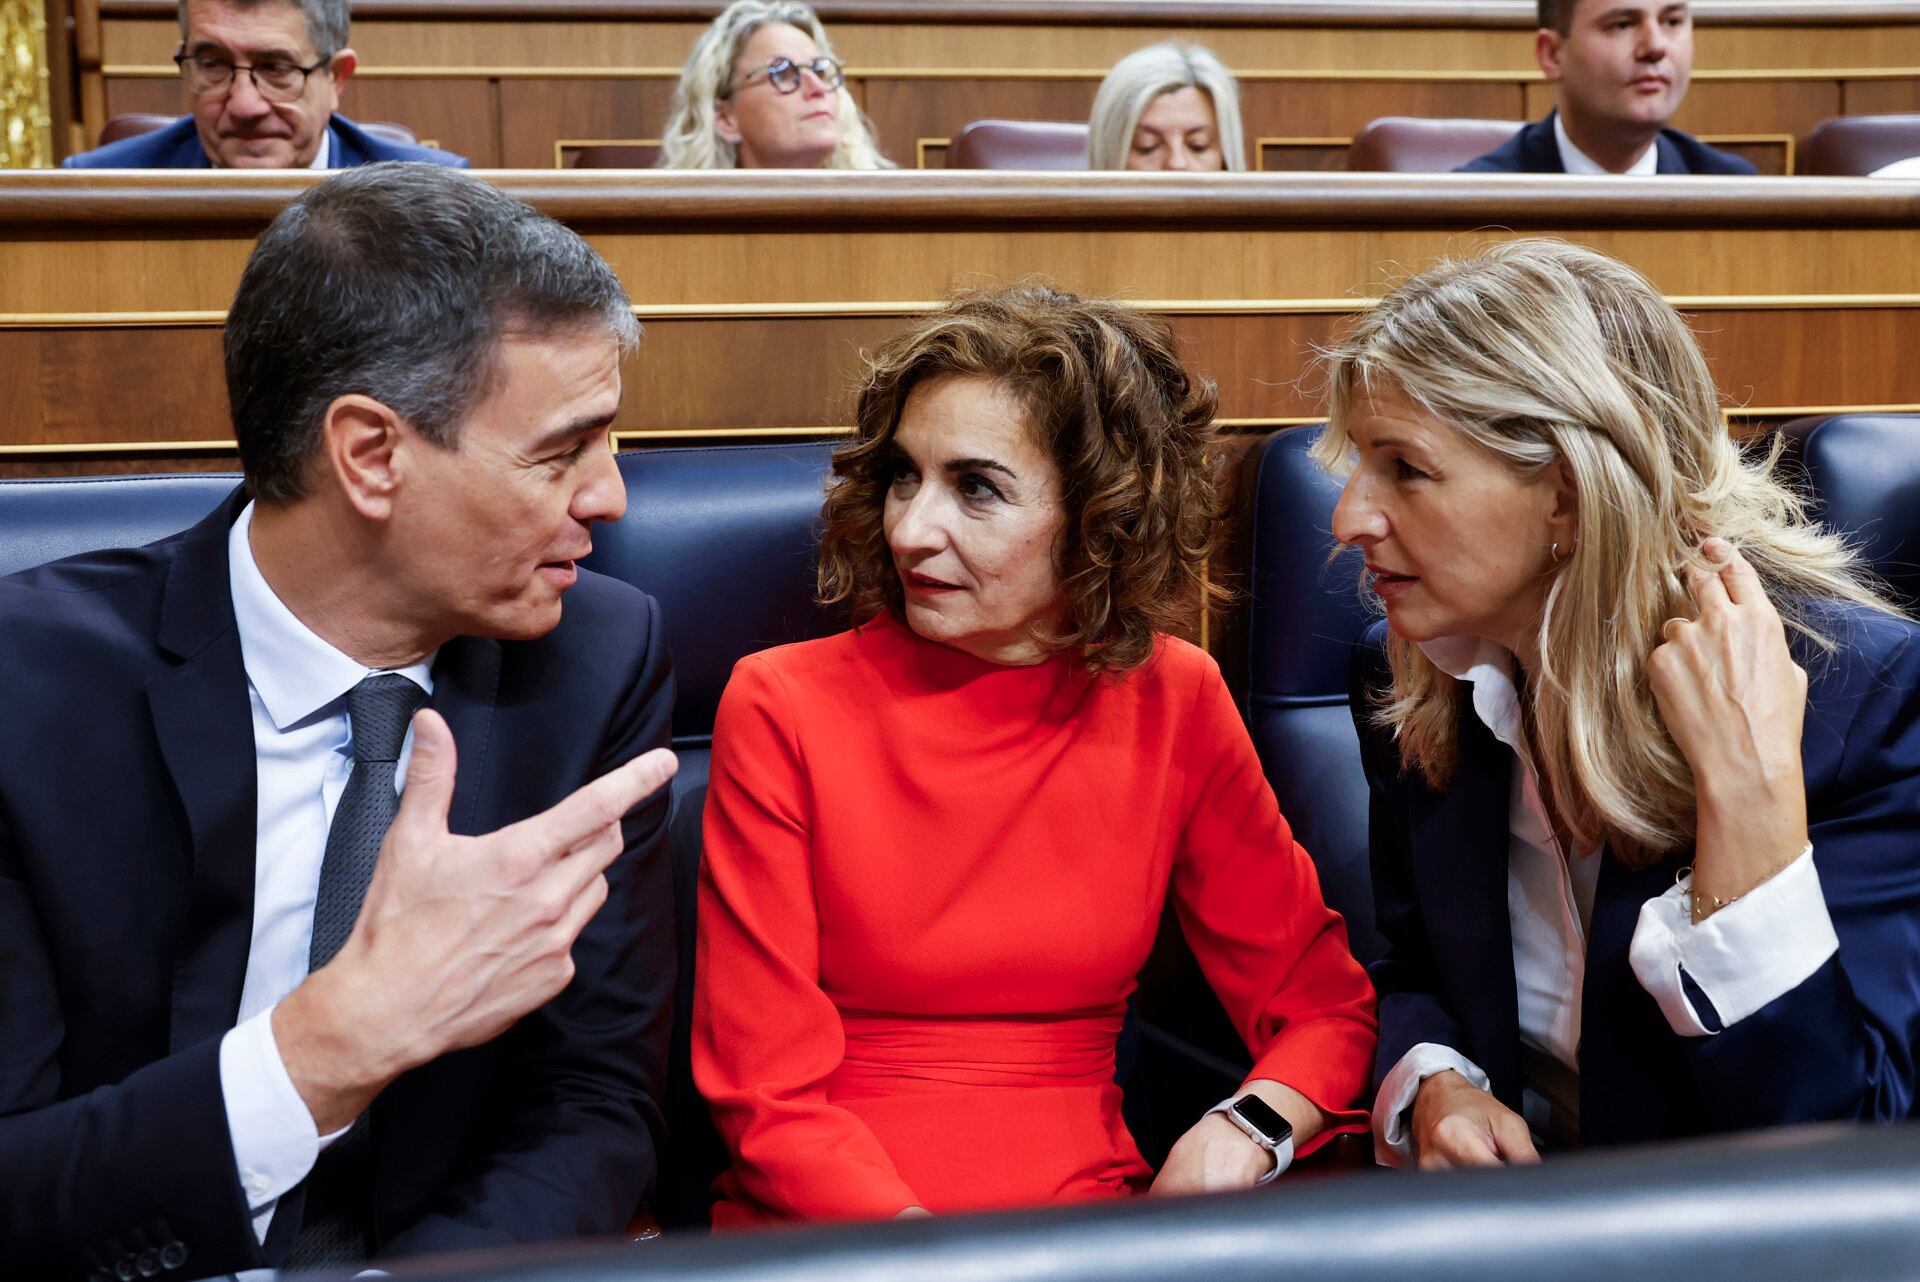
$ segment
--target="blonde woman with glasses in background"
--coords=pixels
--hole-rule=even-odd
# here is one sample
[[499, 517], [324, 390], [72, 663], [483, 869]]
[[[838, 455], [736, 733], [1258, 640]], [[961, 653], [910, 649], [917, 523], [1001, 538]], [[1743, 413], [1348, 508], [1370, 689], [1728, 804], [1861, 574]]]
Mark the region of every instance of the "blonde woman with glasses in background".
[[664, 137], [659, 168], [678, 169], [785, 168], [883, 169], [895, 167], [878, 152], [867, 122], [846, 89], [842, 67], [817, 16], [807, 5], [786, 0], [736, 0], [700, 35], [683, 70]]
[[1320, 456], [1348, 478], [1333, 519], [1336, 538], [1361, 549], [1385, 618], [1356, 652], [1351, 699], [1372, 797], [1370, 838], [1377, 920], [1389, 947], [1372, 972], [1381, 999], [1375, 1146], [1383, 1161], [1437, 1168], [1535, 1161], [1542, 1148], [1607, 1145], [1822, 1120], [1895, 1121], [1913, 1110], [1920, 985], [1920, 628], [1896, 610], [1840, 537], [1815, 525], [1765, 457], [1746, 459], [1728, 433], [1707, 363], [1685, 322], [1641, 275], [1601, 254], [1554, 240], [1518, 240], [1400, 284], [1330, 354], [1330, 419]]
[[1102, 82], [1094, 102], [1089, 125], [1089, 169], [1152, 171], [1243, 171], [1247, 167], [1236, 80], [1217, 56], [1203, 46], [1170, 41], [1148, 46], [1120, 60]]

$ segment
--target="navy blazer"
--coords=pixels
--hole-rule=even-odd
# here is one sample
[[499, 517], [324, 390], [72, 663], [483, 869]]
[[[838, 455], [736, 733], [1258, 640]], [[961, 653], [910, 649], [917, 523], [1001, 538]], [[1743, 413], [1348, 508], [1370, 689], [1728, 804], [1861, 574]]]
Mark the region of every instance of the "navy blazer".
[[[219, 1040], [236, 1021], [251, 938], [256, 851], [256, 769], [248, 688], [230, 594], [226, 537], [245, 499], [239, 491], [199, 525], [145, 548], [86, 554], [0, 580], [0, 726], [0, 1098], [0, 1229], [9, 1277], [79, 1279], [157, 1251], [201, 1277], [282, 1261], [304, 1210], [301, 1188], [281, 1198], [264, 1250], [256, 1240], [231, 1147], [219, 1076]], [[560, 995], [490, 1043], [443, 1057], [396, 1080], [371, 1107], [373, 1244], [382, 1257], [614, 1232], [625, 1226], [654, 1179], [676, 956], [664, 789], [625, 819], [626, 851], [609, 870], [610, 897], [573, 947], [576, 977]], [[632, 586], [582, 571], [553, 633], [529, 642], [460, 637], [438, 652], [431, 705], [447, 718], [459, 750], [452, 830], [479, 835], [542, 811], [613, 766], [668, 742], [672, 684], [656, 606]]]
[[[1629, 966], [1629, 946], [1643, 902], [1668, 890], [1692, 854], [1683, 850], [1639, 872], [1604, 854], [1590, 922], [1580, 1030], [1580, 1120], [1583, 1145], [1603, 1145], [1830, 1119], [1898, 1120], [1912, 1112], [1920, 1025], [1920, 642], [1920, 626], [1845, 604], [1821, 608], [1822, 624], [1842, 647], [1829, 657], [1795, 641], [1796, 657], [1810, 674], [1802, 752], [1814, 859], [1840, 949], [1800, 986], [1714, 1036], [1677, 1035]], [[1350, 688], [1370, 794], [1370, 844], [1377, 918], [1388, 949], [1371, 972], [1381, 1003], [1376, 1085], [1414, 1045], [1429, 1041], [1454, 1048], [1487, 1072], [1496, 1098], [1520, 1111], [1520, 1045], [1508, 901], [1509, 787], [1514, 758], [1461, 698], [1459, 764], [1446, 790], [1436, 793], [1416, 774], [1403, 774], [1391, 735], [1372, 723], [1370, 692], [1387, 687], [1383, 622], [1356, 646]]]
[[[1454, 172], [1565, 173], [1553, 127], [1556, 112], [1541, 121], [1526, 125], [1502, 146], [1458, 168]], [[1679, 130], [1663, 129], [1656, 140], [1657, 174], [1756, 175], [1757, 169], [1745, 159], [1712, 147]]]
[[[66, 168], [161, 169], [211, 168], [211, 163], [198, 135], [192, 115], [185, 115], [165, 127], [66, 158], [61, 165]], [[372, 135], [343, 115], [331, 116], [329, 169], [342, 169], [384, 161], [416, 161], [462, 168], [470, 167], [466, 158], [436, 148], [391, 141]]]

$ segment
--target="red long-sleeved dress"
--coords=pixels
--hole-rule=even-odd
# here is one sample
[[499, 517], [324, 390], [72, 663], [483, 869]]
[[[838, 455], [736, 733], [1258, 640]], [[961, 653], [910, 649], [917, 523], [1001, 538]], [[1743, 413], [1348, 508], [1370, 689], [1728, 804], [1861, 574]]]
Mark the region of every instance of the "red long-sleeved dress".
[[940, 1212], [1123, 1195], [1142, 1190], [1152, 1176], [1122, 1123], [1112, 1058], [1128, 995], [1148, 954], [1169, 887], [1189, 944], [1256, 1059], [1251, 1075], [1292, 1085], [1347, 1129], [1365, 1126], [1357, 1110], [1375, 1044], [1374, 996], [1278, 807], [1215, 663], [1195, 646], [1162, 637], [1152, 662], [1120, 679], [1092, 676], [1065, 654], [1031, 667], [1000, 666], [933, 643], [886, 616], [851, 632], [752, 655], [737, 665], [718, 712], [705, 819], [693, 1036], [693, 1071], [734, 1160], [717, 1187], [716, 1228], [787, 1219], [880, 1218], [916, 1204]]

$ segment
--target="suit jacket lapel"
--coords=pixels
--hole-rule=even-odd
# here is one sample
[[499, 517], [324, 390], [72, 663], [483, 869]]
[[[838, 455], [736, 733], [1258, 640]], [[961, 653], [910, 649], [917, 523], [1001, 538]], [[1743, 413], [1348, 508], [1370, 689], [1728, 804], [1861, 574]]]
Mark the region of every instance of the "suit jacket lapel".
[[164, 588], [157, 641], [179, 665], [148, 682], [146, 690], [159, 752], [184, 812], [191, 845], [192, 881], [186, 926], [172, 977], [170, 1045], [175, 1052], [229, 1029], [236, 1021], [251, 937], [255, 860], [257, 772], [247, 683], [232, 609], [225, 539], [246, 497], [238, 492], [181, 539]]
[[1691, 172], [1684, 158], [1678, 148], [1664, 131], [1656, 137], [1657, 173], [1665, 175], [1683, 175]]
[[1473, 1053], [1500, 1093], [1511, 1083], [1517, 1089], [1519, 1066], [1517, 1010], [1508, 891], [1509, 835], [1508, 813], [1513, 756], [1474, 715], [1470, 690], [1462, 683], [1458, 766], [1445, 791], [1424, 794], [1424, 811], [1414, 816], [1412, 827], [1415, 867], [1432, 945], [1442, 969], [1460, 978], [1456, 992], [1473, 994], [1471, 1005], [1459, 1012], [1474, 1040]]
[[455, 738], [457, 753], [456, 787], [449, 817], [450, 829], [461, 834], [478, 835], [479, 801], [486, 793], [484, 774], [487, 766], [502, 659], [500, 642], [485, 638], [461, 637], [444, 646], [434, 665], [434, 691], [429, 704], [445, 718]]
[[1525, 127], [1522, 132], [1523, 172], [1564, 173], [1564, 168], [1553, 126], [1556, 113], [1550, 113], [1545, 120]]
[[1698, 1115], [1688, 1102], [1673, 1098], [1674, 1088], [1649, 1085], [1686, 1083], [1692, 1077], [1680, 1059], [1680, 1047], [1658, 1006], [1633, 974], [1628, 953], [1643, 904], [1673, 886], [1676, 872], [1691, 860], [1691, 849], [1673, 854], [1644, 869], [1631, 869], [1604, 851], [1589, 925], [1586, 966], [1581, 995], [1580, 1112], [1583, 1143], [1600, 1143], [1652, 1139], [1686, 1131], [1669, 1118], [1671, 1114]]

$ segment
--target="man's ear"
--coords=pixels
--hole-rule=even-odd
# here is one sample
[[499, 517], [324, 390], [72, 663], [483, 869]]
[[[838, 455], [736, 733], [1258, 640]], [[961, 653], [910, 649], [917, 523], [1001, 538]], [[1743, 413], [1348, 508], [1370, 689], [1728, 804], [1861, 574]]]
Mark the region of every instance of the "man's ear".
[[403, 471], [401, 456], [413, 434], [401, 417], [383, 403], [358, 393], [335, 398], [324, 413], [321, 432], [326, 472], [355, 511], [368, 520], [386, 520], [390, 516]]
[[716, 135], [730, 145], [737, 146], [741, 139], [741, 132], [733, 116], [729, 101], [716, 101], [714, 108], [714, 126]]
[[1562, 73], [1560, 54], [1563, 38], [1552, 29], [1543, 27], [1536, 32], [1534, 47], [1536, 59], [1546, 79], [1550, 82], [1560, 82]]
[[339, 94], [357, 70], [357, 55], [352, 48], [344, 48], [335, 53], [330, 65], [333, 96], [332, 110], [337, 111], [339, 106]]

